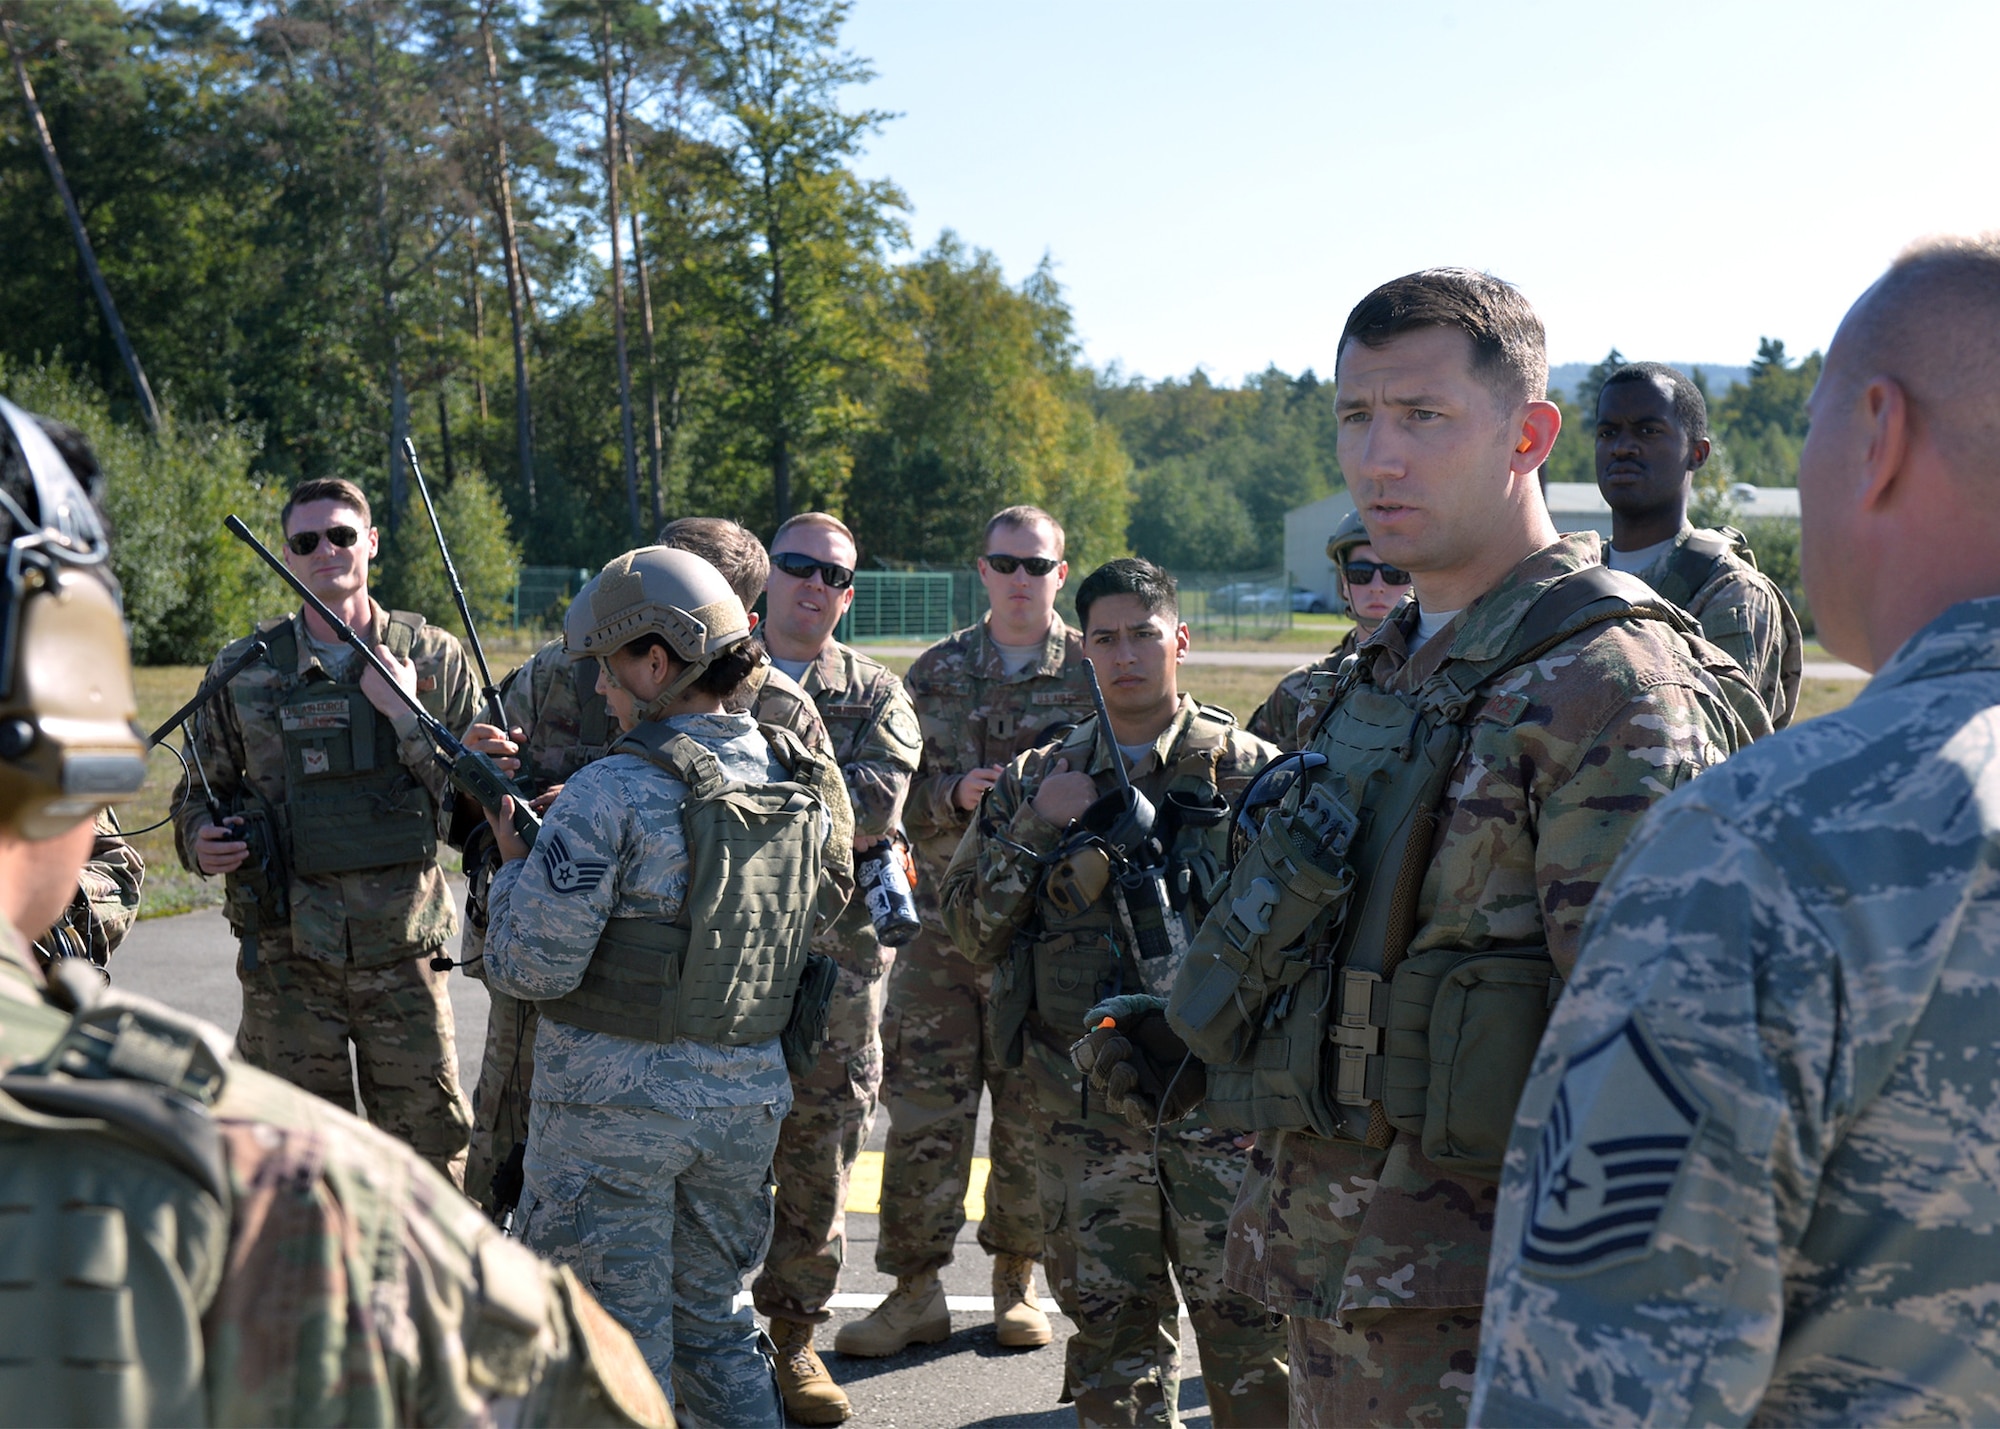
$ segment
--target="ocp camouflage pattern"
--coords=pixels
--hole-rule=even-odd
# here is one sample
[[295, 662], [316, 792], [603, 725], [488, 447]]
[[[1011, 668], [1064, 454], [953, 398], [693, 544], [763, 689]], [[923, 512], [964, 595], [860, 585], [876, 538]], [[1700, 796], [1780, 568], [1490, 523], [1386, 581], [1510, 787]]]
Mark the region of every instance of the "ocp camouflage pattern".
[[[1795, 712], [1803, 673], [1803, 651], [1798, 622], [1774, 582], [1733, 549], [1719, 560], [1710, 576], [1683, 607], [1701, 623], [1703, 636], [1730, 656], [1745, 671], [1777, 730], [1788, 726]], [[1671, 548], [1638, 577], [1655, 585], [1695, 528], [1684, 523]]]
[[1995, 871], [2000, 840], [2000, 597], [1956, 604], [1911, 638], [1848, 707], [1761, 742], [1662, 805], [1631, 840], [1592, 910], [1575, 974], [1544, 1039], [1507, 1154], [1474, 1413], [1485, 1423], [1992, 1423], [2000, 1420], [2000, 1176], [2000, 913]]
[[1313, 721], [1324, 711], [1335, 675], [1345, 658], [1359, 649], [1358, 629], [1350, 629], [1330, 653], [1291, 669], [1245, 724], [1247, 732], [1288, 752], [1303, 749]]
[[[1617, 852], [1648, 808], [1752, 738], [1721, 687], [1679, 630], [1663, 621], [1634, 619], [1594, 625], [1489, 685], [1447, 789], [1448, 812], [1420, 891], [1410, 957], [1443, 946], [1462, 950], [1545, 945], [1561, 973], [1573, 966], [1584, 917]], [[1443, 1171], [1422, 1156], [1417, 1139], [1399, 1132], [1383, 1150], [1293, 1131], [1272, 1139], [1269, 1175], [1252, 1174], [1231, 1229], [1230, 1284], [1279, 1312], [1337, 1321], [1362, 1308], [1400, 1308], [1423, 1313], [1479, 1306], [1483, 1298], [1496, 1185]], [[1452, 659], [1496, 657], [1552, 579], [1600, 562], [1597, 535], [1580, 532], [1532, 554], [1411, 658], [1406, 654], [1418, 613], [1412, 604], [1385, 622], [1361, 649], [1379, 681], [1390, 689], [1412, 688]], [[1429, 1411], [1462, 1418], [1471, 1382], [1445, 1355], [1437, 1365]]]

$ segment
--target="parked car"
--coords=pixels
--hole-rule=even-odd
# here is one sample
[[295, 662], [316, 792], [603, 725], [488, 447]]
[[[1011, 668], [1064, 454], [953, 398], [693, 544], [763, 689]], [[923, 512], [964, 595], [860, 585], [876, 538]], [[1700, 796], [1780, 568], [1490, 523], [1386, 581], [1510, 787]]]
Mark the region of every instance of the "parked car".
[[1293, 586], [1291, 592], [1291, 605], [1294, 612], [1302, 613], [1323, 614], [1332, 613], [1333, 606], [1325, 597], [1318, 593], [1302, 587]]

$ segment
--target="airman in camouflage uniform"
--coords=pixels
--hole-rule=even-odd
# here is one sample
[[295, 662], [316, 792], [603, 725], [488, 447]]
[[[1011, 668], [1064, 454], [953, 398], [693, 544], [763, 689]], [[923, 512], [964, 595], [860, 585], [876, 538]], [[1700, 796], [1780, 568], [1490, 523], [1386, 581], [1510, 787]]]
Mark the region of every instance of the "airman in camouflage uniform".
[[81, 957], [102, 969], [138, 919], [145, 869], [142, 855], [122, 834], [114, 816], [108, 808], [97, 816], [93, 846], [79, 880], [78, 891], [60, 921], [33, 946], [45, 970], [58, 957]]
[[[1409, 590], [1408, 574], [1378, 561], [1358, 513], [1350, 512], [1340, 523], [1326, 545], [1327, 558], [1335, 564], [1337, 589], [1356, 623], [1329, 654], [1290, 670], [1246, 724], [1248, 732], [1286, 751], [1302, 749], [1314, 720], [1327, 704], [1339, 666], [1376, 629]], [[1362, 562], [1373, 568], [1368, 579], [1357, 584], [1348, 577], [1349, 562]], [[1390, 581], [1391, 572], [1400, 579]]]
[[[775, 1233], [752, 1291], [757, 1310], [769, 1317], [779, 1353], [780, 1388], [790, 1417], [807, 1424], [840, 1423], [852, 1409], [812, 1348], [813, 1326], [826, 1321], [845, 1256], [844, 1213], [853, 1168], [868, 1135], [882, 1080], [881, 1024], [889, 971], [897, 951], [879, 940], [866, 899], [856, 898], [814, 940], [815, 950], [833, 959], [840, 969], [828, 1013], [826, 1040], [812, 1074], [793, 1078], [793, 1109], [781, 1128], [774, 1168], [777, 1184]], [[916, 714], [898, 678], [878, 662], [831, 637], [851, 601], [855, 543], [850, 529], [828, 514], [815, 512], [788, 519], [774, 534], [764, 636], [774, 658], [797, 675], [828, 727], [853, 813], [853, 841], [858, 854], [896, 836], [922, 745]]]
[[1654, 362], [1623, 366], [1605, 381], [1597, 406], [1596, 467], [1598, 486], [1613, 510], [1613, 533], [1606, 564], [1636, 575], [1699, 620], [1703, 635], [1743, 667], [1776, 729], [1788, 726], [1795, 711], [1802, 673], [1803, 638], [1795, 613], [1774, 583], [1760, 572], [1745, 537], [1731, 528], [1698, 531], [1685, 519], [1694, 477], [1709, 456], [1706, 402], [1699, 388], [1678, 370]]
[[[559, 638], [547, 642], [502, 684], [503, 708], [513, 737], [503, 739], [492, 726], [476, 725], [465, 735], [468, 745], [499, 757], [544, 810], [562, 784], [579, 769], [602, 755], [616, 734], [602, 696], [595, 691], [596, 661], [568, 662]], [[479, 1081], [473, 1097], [474, 1121], [465, 1190], [491, 1212], [499, 1211], [493, 1182], [525, 1142], [534, 1070], [537, 1012], [532, 1005], [489, 987], [489, 1018]], [[765, 666], [729, 702], [760, 722], [790, 729], [813, 751], [832, 757], [832, 740], [811, 698], [783, 673]], [[462, 956], [471, 975], [485, 977], [479, 957], [487, 916], [482, 896], [469, 897]], [[838, 827], [852, 818], [843, 798], [828, 795], [829, 815]], [[837, 867], [831, 874], [835, 889], [851, 888], [851, 873]]]
[[[342, 644], [318, 640], [302, 612], [258, 627], [272, 652], [236, 676], [197, 716], [193, 743], [208, 787], [226, 808], [268, 813], [285, 870], [286, 915], [277, 920], [241, 894], [243, 871], [230, 872], [226, 910], [240, 942], [237, 971], [244, 998], [237, 1048], [244, 1060], [351, 1108], [356, 1071], [368, 1118], [406, 1140], [455, 1181], [462, 1181], [471, 1116], [458, 1080], [454, 1023], [443, 972], [429, 966], [455, 933], [456, 914], [435, 850], [446, 829], [448, 781], [414, 718], [384, 695], [401, 719], [374, 709], [359, 656]], [[286, 556], [310, 587], [328, 556], [357, 560], [360, 585], [343, 596], [366, 606], [348, 619], [363, 636], [414, 667], [414, 692], [430, 713], [451, 728], [463, 728], [473, 717], [476, 695], [458, 639], [408, 613], [391, 613], [366, 596], [366, 552], [372, 539], [365, 499], [347, 482], [301, 485], [288, 507], [287, 529], [361, 524], [360, 541], [341, 548], [326, 537], [307, 554]], [[184, 777], [177, 794], [176, 841], [183, 865], [199, 873], [215, 847], [244, 850], [233, 826], [215, 829], [199, 783]], [[348, 801], [319, 799], [309, 817], [302, 805], [320, 776], [349, 785], [374, 780]], [[301, 872], [302, 850], [335, 840], [331, 872]], [[237, 659], [254, 635], [225, 647], [210, 673]], [[360, 862], [386, 847], [393, 860], [380, 866]]]
[[[1049, 865], [1074, 827], [1050, 820], [1037, 799], [1052, 778], [1081, 772], [1101, 797], [1118, 791], [1118, 749], [1093, 712], [1071, 735], [1010, 762], [959, 846], [942, 886], [943, 917], [960, 951], [980, 965], [1004, 964], [1003, 980], [1031, 979], [1036, 990], [1023, 1035], [1024, 1068], [1032, 1085], [1046, 1266], [1053, 1293], [1076, 1329], [1067, 1343], [1064, 1391], [1083, 1425], [1177, 1424], [1180, 1374], [1180, 1296], [1185, 1298], [1195, 1332], [1213, 1421], [1220, 1426], [1265, 1426], [1285, 1422], [1288, 1402], [1283, 1322], [1222, 1283], [1227, 1227], [1246, 1164], [1233, 1136], [1199, 1113], [1151, 1132], [1134, 1128], [1102, 1105], [1086, 1107], [1067, 1049], [1084, 1031], [1084, 1012], [1102, 997], [1144, 987], [1138, 949], [1118, 926], [1111, 889], [1101, 888], [1086, 911], [1064, 906], [1048, 895]], [[1277, 749], [1237, 729], [1231, 714], [1178, 693], [1174, 672], [1186, 643], [1168, 576], [1143, 561], [1117, 560], [1093, 573], [1078, 590], [1079, 612], [1116, 721], [1125, 712], [1128, 683], [1149, 700], [1139, 730], [1168, 718], [1128, 772], [1132, 784], [1166, 820], [1170, 794], [1232, 801]], [[1226, 822], [1168, 833], [1172, 868], [1193, 870], [1192, 884], [1214, 877], [1225, 851]]]
[[[648, 757], [622, 747], [573, 774], [552, 806], [532, 852], [496, 825], [496, 839], [507, 861], [493, 879], [485, 954], [488, 984], [513, 997], [542, 1002], [519, 1232], [528, 1244], [574, 1266], [627, 1328], [686, 1418], [701, 1424], [776, 1424], [780, 1411], [753, 1314], [733, 1305], [743, 1277], [764, 1253], [772, 1228], [770, 1165], [792, 1093], [778, 1036], [713, 1040], [666, 1030], [660, 1037], [612, 1034], [570, 1003], [588, 988], [615, 919], [621, 927], [686, 928], [693, 856], [682, 812], [691, 788]], [[750, 716], [722, 709], [720, 694], [747, 676], [762, 652], [748, 637], [748, 620], [715, 570], [689, 554], [652, 546], [618, 558], [577, 598], [594, 649], [616, 629], [631, 640], [600, 657], [600, 680], [620, 730], [658, 730], [693, 740], [728, 780], [759, 786], [791, 778]], [[685, 940], [677, 977], [699, 980], [698, 960]], [[640, 592], [595, 600], [600, 581]], [[764, 1017], [767, 999], [747, 998], [748, 1012]], [[811, 919], [811, 889], [796, 916]], [[642, 646], [649, 633], [674, 644]], [[829, 822], [814, 808], [816, 831]]]
[[[923, 755], [904, 815], [920, 868], [916, 896], [925, 929], [899, 951], [891, 977], [885, 1027], [885, 1083], [892, 1123], [885, 1160], [876, 1268], [899, 1278], [906, 1297], [936, 1295], [936, 1316], [943, 1317], [944, 1303], [934, 1275], [950, 1259], [964, 1216], [982, 1086], [991, 1093], [990, 1170], [978, 1243], [996, 1259], [996, 1315], [1006, 1303], [1034, 1304], [1030, 1272], [1043, 1247], [1030, 1096], [1025, 1073], [1006, 1066], [983, 1032], [993, 973], [969, 967], [953, 947], [940, 915], [939, 891], [945, 871], [973, 816], [960, 798], [991, 787], [1004, 764], [1079, 722], [1091, 709], [1079, 634], [1054, 614], [1053, 603], [1064, 574], [1061, 531], [1045, 513], [1006, 521], [1002, 512], [987, 529], [989, 553], [1037, 552], [1055, 563], [1044, 576], [984, 570], [990, 594], [1000, 584], [996, 613], [1014, 599], [1008, 582], [1030, 589], [1047, 620], [1038, 649], [1016, 664], [992, 637], [993, 615], [926, 650], [903, 677], [922, 726]], [[842, 1353], [888, 1353], [873, 1346], [866, 1320], [844, 1326], [835, 1344]], [[1031, 1325], [1027, 1334], [1003, 1333], [1003, 1343], [1035, 1344]]]
[[1993, 1317], [2000, 1136], [2000, 906], [1992, 894], [2000, 825], [2000, 475], [1987, 434], [2000, 410], [2000, 241], [1933, 239], [1903, 256], [1841, 323], [1809, 407], [1813, 425], [1800, 464], [1808, 591], [1828, 648], [1877, 672], [1852, 705], [1766, 740], [1657, 809], [1628, 845], [1592, 909], [1575, 975], [1543, 1040], [1506, 1157], [1474, 1411], [1482, 1424], [1984, 1424], [2000, 1420], [2000, 1332]]

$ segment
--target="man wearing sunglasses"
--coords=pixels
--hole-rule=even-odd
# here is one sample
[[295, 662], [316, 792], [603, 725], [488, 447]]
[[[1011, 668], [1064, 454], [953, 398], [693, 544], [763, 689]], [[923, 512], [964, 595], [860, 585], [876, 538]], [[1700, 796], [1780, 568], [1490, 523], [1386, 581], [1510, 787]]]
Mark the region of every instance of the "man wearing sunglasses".
[[944, 873], [975, 812], [1010, 760], [1079, 722], [1091, 710], [1080, 637], [1054, 608], [1068, 571], [1062, 527], [1041, 508], [1015, 505], [990, 518], [977, 568], [991, 606], [987, 617], [919, 655], [904, 680], [919, 716], [924, 748], [904, 815], [920, 865], [917, 897], [924, 930], [898, 952], [890, 977], [885, 1085], [892, 1121], [885, 1162], [877, 1269], [897, 1277], [897, 1288], [869, 1317], [843, 1327], [834, 1345], [843, 1354], [879, 1356], [947, 1338], [952, 1326], [939, 1276], [962, 1226], [982, 1088], [991, 1093], [990, 1170], [978, 1243], [993, 1257], [996, 1334], [1002, 1346], [1028, 1348], [1048, 1344], [1052, 1331], [1035, 1295], [1031, 1272], [1043, 1246], [1032, 1116], [1019, 1050], [992, 1046], [984, 1033], [993, 970], [974, 968], [957, 953], [944, 929], [938, 899]]
[[[844, 1209], [853, 1166], [867, 1137], [882, 1079], [881, 1019], [894, 950], [880, 942], [865, 899], [856, 898], [814, 941], [815, 950], [835, 960], [840, 971], [827, 1016], [826, 1040], [812, 1074], [793, 1078], [793, 1105], [780, 1130], [774, 1168], [778, 1188], [772, 1241], [751, 1291], [757, 1309], [770, 1318], [781, 1395], [789, 1417], [807, 1425], [840, 1423], [852, 1408], [812, 1347], [816, 1325], [825, 1321], [845, 1254]], [[810, 512], [787, 519], [774, 534], [762, 635], [776, 667], [806, 690], [827, 726], [853, 811], [855, 853], [867, 854], [896, 837], [922, 745], [917, 716], [898, 678], [882, 664], [833, 638], [835, 629], [852, 604], [857, 545], [849, 527], [828, 513]]]
[[[244, 1060], [351, 1109], [357, 1069], [363, 1112], [462, 1185], [472, 1114], [458, 1081], [454, 1020], [443, 973], [429, 966], [455, 932], [457, 918], [438, 858], [447, 784], [415, 719], [381, 679], [307, 609], [257, 627], [270, 652], [235, 678], [196, 720], [197, 771], [180, 792], [211, 793], [227, 816], [217, 824], [204, 797], [183, 798], [175, 829], [182, 862], [192, 871], [225, 878], [227, 915], [240, 942], [237, 970], [244, 1000], [236, 1047]], [[367, 639], [404, 688], [446, 725], [463, 729], [476, 711], [474, 686], [459, 640], [413, 613], [387, 610], [369, 594], [368, 576], [379, 545], [365, 494], [348, 480], [322, 479], [300, 484], [283, 507], [284, 560], [306, 586]], [[221, 652], [216, 668], [231, 662], [248, 644], [249, 636]]]
[[1613, 569], [1633, 573], [1699, 620], [1704, 636], [1740, 663], [1768, 712], [1774, 729], [1787, 727], [1794, 713], [1801, 679], [1803, 639], [1796, 616], [1775, 584], [1759, 571], [1747, 540], [1735, 529], [1696, 530], [1687, 519], [1694, 479], [1710, 455], [1706, 402], [1700, 389], [1680, 371], [1657, 362], [1622, 366], [1605, 381], [1598, 397], [1595, 434], [1596, 481], [1612, 513], [1612, 535], [1605, 562]]
[[1246, 724], [1249, 732], [1290, 752], [1302, 748], [1309, 726], [1323, 704], [1341, 662], [1364, 642], [1409, 592], [1410, 573], [1378, 559], [1358, 512], [1351, 512], [1342, 520], [1326, 547], [1328, 557], [1335, 565], [1338, 591], [1354, 618], [1354, 626], [1329, 654], [1291, 670]]

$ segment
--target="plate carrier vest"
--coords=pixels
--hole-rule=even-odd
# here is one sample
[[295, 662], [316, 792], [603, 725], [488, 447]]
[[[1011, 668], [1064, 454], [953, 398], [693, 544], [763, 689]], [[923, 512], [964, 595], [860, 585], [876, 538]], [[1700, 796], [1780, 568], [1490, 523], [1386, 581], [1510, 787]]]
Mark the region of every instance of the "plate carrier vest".
[[[542, 1013], [575, 1027], [658, 1043], [687, 1038], [727, 1046], [753, 1045], [778, 1036], [787, 1024], [808, 953], [823, 862], [823, 805], [808, 785], [795, 779], [756, 785], [729, 780], [710, 749], [659, 722], [647, 722], [618, 739], [610, 753], [637, 754], [689, 788], [681, 813], [690, 859], [689, 885], [679, 914], [671, 923], [639, 918], [609, 919], [578, 987], [563, 997], [538, 1003]], [[781, 765], [795, 777], [822, 762], [787, 729], [759, 726]]]

